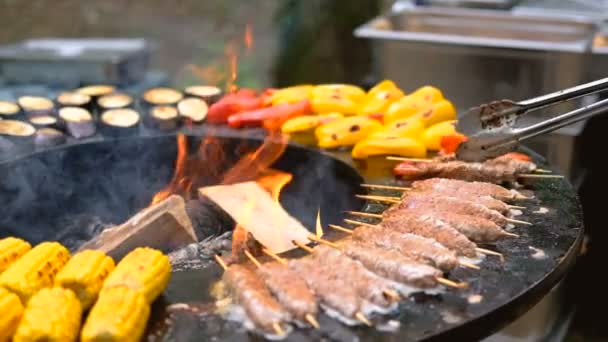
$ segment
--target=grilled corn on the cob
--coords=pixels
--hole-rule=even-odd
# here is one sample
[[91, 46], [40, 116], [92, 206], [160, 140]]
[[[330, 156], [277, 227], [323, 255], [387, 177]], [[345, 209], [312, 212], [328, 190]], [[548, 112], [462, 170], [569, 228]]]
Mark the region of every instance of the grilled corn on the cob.
[[23, 307], [17, 295], [14, 294], [5, 289], [0, 287], [0, 342], [10, 341], [10, 339], [16, 330], [23, 313]]
[[91, 310], [81, 332], [81, 342], [103, 341], [107, 342], [118, 341], [122, 342], [139, 341], [145, 329], [150, 312], [150, 307], [143, 296], [136, 291], [126, 286], [117, 286], [104, 289], [100, 295], [98, 300]]
[[36, 246], [11, 265], [8, 269], [0, 275], [0, 285], [12, 292], [18, 295], [23, 303], [27, 303], [31, 296], [43, 288], [52, 286], [55, 276], [59, 271], [67, 262], [70, 256], [69, 251], [63, 246], [56, 242], [45, 242]]
[[80, 300], [80, 304], [82, 304], [82, 309], [85, 310], [92, 306], [101, 290], [104, 281], [108, 275], [114, 268], [114, 260], [101, 251], [86, 250], [74, 255], [55, 277], [55, 285], [72, 290]]
[[152, 303], [165, 288], [169, 280], [171, 272], [171, 266], [168, 257], [161, 252], [152, 248], [142, 247], [134, 250], [124, 257], [110, 274], [104, 283], [103, 291], [107, 288], [117, 286], [127, 286], [142, 294], [148, 303]]
[[31, 298], [27, 305], [20, 324], [14, 337], [14, 342], [30, 342], [34, 341], [61, 342], [68, 342], [77, 340], [80, 324], [82, 311], [80, 303], [77, 297], [71, 290], [56, 287], [42, 289]]
[[17, 238], [11, 237], [7, 237], [9, 238], [0, 239], [0, 274], [4, 271], [13, 263], [31, 249], [31, 245], [27, 242], [23, 240]]

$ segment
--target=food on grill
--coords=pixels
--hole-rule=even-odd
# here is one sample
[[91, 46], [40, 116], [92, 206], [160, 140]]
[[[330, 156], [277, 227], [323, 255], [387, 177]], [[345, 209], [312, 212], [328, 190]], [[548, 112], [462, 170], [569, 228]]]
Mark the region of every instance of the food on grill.
[[470, 182], [459, 180], [443, 178], [429, 178], [431, 179], [416, 181], [412, 183], [412, 188], [416, 190], [422, 190], [437, 191], [443, 193], [450, 193], [457, 192], [466, 193], [471, 196], [475, 196], [479, 197], [484, 196], [490, 196], [496, 199], [505, 201], [519, 199], [523, 199], [527, 198], [516, 191], [507, 189], [501, 186], [495, 184], [480, 182]]
[[76, 253], [61, 270], [57, 275], [55, 279], [55, 285], [74, 291], [81, 303], [83, 310], [85, 310], [92, 306], [100, 291], [106, 278], [114, 268], [114, 261], [104, 253], [100, 251], [89, 250]]
[[318, 314], [318, 303], [313, 292], [309, 288], [305, 281], [302, 277], [306, 275], [301, 275], [284, 265], [277, 262], [264, 263], [257, 271], [272, 294], [283, 307], [290, 312], [293, 318], [297, 319], [303, 322], [307, 321], [308, 314], [314, 317]]
[[291, 216], [278, 204], [272, 198], [257, 182], [245, 182], [231, 185], [224, 185], [204, 187], [199, 189], [200, 194], [209, 198], [230, 215], [243, 229], [252, 234], [254, 238], [271, 251], [277, 253], [281, 253], [296, 248], [292, 241], [308, 244], [310, 233], [300, 222]]
[[120, 109], [113, 109], [105, 111], [101, 116], [102, 129], [105, 135], [114, 136], [118, 136], [133, 135], [137, 133], [139, 128], [140, 117], [139, 113], [134, 110], [127, 108], [122, 108]]
[[403, 91], [397, 87], [397, 86], [393, 81], [387, 80], [383, 80], [368, 91], [364, 98], [360, 102], [357, 115], [366, 115], [380, 113], [385, 113], [390, 105], [397, 100], [403, 97], [404, 95]]
[[410, 117], [421, 111], [426, 110], [431, 107], [435, 103], [444, 99], [443, 95], [439, 89], [429, 86], [425, 86], [420, 88], [419, 88], [409, 95], [400, 98], [389, 106], [384, 116], [384, 123], [388, 124], [397, 120]]
[[204, 100], [193, 97], [189, 97], [191, 98], [186, 98], [180, 101], [177, 105], [178, 110], [181, 117], [186, 119], [191, 122], [196, 123], [200, 123], [206, 119], [209, 108], [207, 104]]
[[75, 91], [71, 92], [63, 92], [57, 96], [56, 101], [60, 107], [81, 107], [90, 111], [93, 109], [91, 105], [92, 103], [91, 96], [80, 92]]
[[90, 96], [92, 98], [96, 99], [102, 96], [113, 93], [115, 91], [115, 87], [114, 86], [106, 85], [89, 85], [91, 86], [87, 86], [79, 88], [75, 90], [76, 92]]
[[150, 106], [165, 105], [175, 105], [183, 98], [183, 94], [176, 90], [169, 88], [153, 88], [144, 92], [142, 97], [145, 103]]
[[71, 290], [57, 287], [43, 289], [34, 295], [27, 303], [23, 316], [13, 339], [14, 342], [49, 341], [63, 341], [68, 342], [77, 340], [81, 321], [82, 309], [77, 297]]
[[316, 128], [315, 133], [319, 147], [326, 148], [334, 148], [342, 146], [351, 146], [364, 139], [372, 133], [382, 130], [383, 126], [378, 120], [365, 116], [353, 116], [334, 120], [328, 123], [322, 125]]
[[510, 220], [498, 212], [490, 209], [480, 204], [460, 198], [440, 195], [435, 195], [431, 193], [427, 193], [407, 192], [398, 206], [399, 208], [420, 209], [426, 209], [435, 212], [454, 212], [484, 218], [493, 222], [501, 226], [506, 226]]
[[0, 138], [3, 138], [13, 143], [18, 144], [26, 144], [31, 142], [35, 134], [36, 130], [33, 126], [27, 123], [21, 121], [13, 120], [0, 120]]
[[0, 341], [10, 341], [17, 328], [23, 314], [23, 307], [18, 296], [1, 287], [0, 288], [0, 312], [2, 313], [0, 316]]
[[344, 254], [351, 258], [360, 262], [371, 271], [378, 275], [397, 282], [420, 288], [429, 288], [437, 286], [437, 278], [442, 276], [442, 272], [434, 267], [417, 262], [414, 260], [406, 257], [398, 251], [391, 249], [386, 249], [373, 244], [351, 239], [343, 242], [340, 247]]
[[48, 147], [55, 146], [65, 143], [66, 137], [63, 132], [53, 128], [41, 128], [36, 131], [36, 135], [34, 141], [36, 146], [44, 147]]
[[397, 135], [392, 135], [388, 134], [383, 137], [371, 137], [358, 142], [354, 147], [351, 154], [354, 159], [361, 159], [377, 155], [397, 155], [406, 157], [425, 158], [427, 152], [426, 147], [421, 143], [414, 139], [407, 137], [400, 137]]
[[383, 248], [397, 250], [403, 255], [416, 261], [433, 266], [447, 273], [458, 266], [459, 262], [455, 253], [436, 241], [436, 240], [409, 233], [403, 233], [397, 230], [387, 229], [381, 226], [374, 227], [360, 226], [352, 231], [352, 237], [366, 243], [372, 243]]
[[339, 113], [330, 113], [325, 115], [304, 115], [295, 117], [288, 120], [281, 126], [281, 131], [284, 133], [295, 133], [308, 131], [313, 129], [317, 127], [322, 124], [330, 122], [336, 119], [342, 118], [344, 116]]
[[428, 150], [437, 151], [441, 150], [441, 141], [442, 137], [457, 134], [455, 128], [457, 121], [455, 120], [449, 120], [434, 124], [425, 130], [421, 137], [422, 142], [424, 143]]
[[413, 215], [428, 216], [438, 220], [452, 227], [467, 237], [470, 241], [485, 243], [495, 242], [501, 239], [515, 237], [516, 235], [506, 232], [498, 225], [491, 221], [478, 216], [461, 214], [457, 211], [450, 212], [448, 211], [438, 211], [424, 208], [416, 209], [394, 208], [384, 212], [384, 217], [390, 217], [403, 215], [408, 216]]
[[78, 139], [83, 138], [90, 137], [96, 133], [96, 128], [95, 123], [92, 116], [90, 112], [85, 109], [78, 107], [64, 107], [59, 110], [59, 114], [60, 118], [66, 122], [67, 129], [71, 136]]
[[47, 115], [37, 115], [39, 116], [34, 116], [29, 118], [28, 120], [34, 127], [38, 129], [43, 128], [53, 128], [58, 129], [60, 125], [59, 126], [59, 121], [55, 116]]
[[103, 285], [102, 293], [110, 288], [118, 286], [126, 286], [143, 295], [148, 303], [152, 303], [165, 289], [171, 276], [171, 266], [167, 256], [157, 250], [145, 247], [135, 249], [124, 257], [106, 279]]
[[231, 115], [245, 111], [255, 110], [263, 107], [263, 101], [262, 97], [259, 97], [256, 92], [250, 89], [239, 89], [238, 91], [228, 94], [210, 106], [207, 119], [209, 123], [217, 124], [226, 123], [228, 119]]
[[384, 219], [380, 224], [385, 228], [406, 233], [410, 233], [433, 239], [459, 255], [473, 258], [477, 256], [476, 245], [472, 242], [464, 235], [449, 225], [442, 221], [434, 218], [428, 215], [420, 215], [413, 214], [409, 215], [400, 215], [390, 216]]
[[0, 119], [15, 119], [19, 115], [21, 110], [19, 106], [13, 102], [5, 101], [0, 100]]
[[417, 118], [406, 118], [397, 120], [385, 126], [384, 130], [372, 134], [367, 138], [380, 138], [401, 137], [405, 137], [415, 139], [418, 141], [425, 129], [424, 124], [421, 119]]
[[229, 126], [234, 128], [245, 127], [258, 127], [260, 126], [276, 128], [280, 128], [282, 124], [291, 118], [311, 113], [310, 101], [306, 100], [299, 101], [301, 102], [279, 104], [271, 107], [262, 108], [249, 111], [243, 111], [229, 116], [227, 120]]
[[457, 188], [443, 187], [438, 187], [431, 190], [418, 190], [414, 189], [411, 193], [418, 194], [422, 194], [431, 196], [436, 195], [447, 197], [452, 197], [457, 198], [478, 204], [505, 215], [510, 213], [511, 207], [504, 202], [487, 195], [475, 195]]
[[179, 119], [178, 110], [173, 106], [162, 105], [160, 106], [155, 106], [150, 109], [145, 121], [147, 127], [164, 131], [168, 131], [173, 130], [177, 128], [179, 124]]
[[304, 100], [311, 100], [313, 87], [312, 85], [298, 85], [279, 89], [275, 91], [269, 96], [267, 100], [264, 104], [267, 105], [275, 105], [287, 103], [293, 103], [298, 102]]
[[42, 289], [53, 285], [54, 278], [61, 268], [67, 263], [70, 256], [69, 251], [63, 246], [56, 242], [43, 242], [33, 248], [15, 262], [10, 265], [0, 276], [0, 286], [1, 286], [18, 295], [23, 303], [27, 303], [30, 298], [37, 292]]
[[338, 112], [346, 115], [349, 114], [356, 114], [359, 108], [358, 103], [365, 98], [365, 91], [362, 89], [356, 86], [344, 84], [322, 84], [314, 87], [311, 92], [311, 103], [313, 111], [317, 113], [323, 113]]
[[8, 237], [0, 240], [0, 274], [8, 268], [12, 264], [20, 258], [29, 251], [31, 250], [31, 245], [27, 242], [21, 239], [16, 238], [12, 237]]
[[143, 296], [136, 291], [126, 286], [114, 286], [104, 290], [90, 312], [83, 326], [80, 337], [82, 342], [97, 342], [101, 341], [114, 342], [135, 342], [140, 340], [145, 330], [148, 319], [150, 315], [150, 307]]
[[121, 93], [111, 93], [113, 94], [108, 94], [101, 97], [97, 99], [97, 103], [101, 111], [124, 108], [131, 106], [133, 103], [133, 98], [127, 94]]
[[220, 88], [214, 86], [198, 85], [193, 85], [195, 86], [190, 86], [185, 89], [184, 92], [187, 96], [199, 98], [203, 100], [210, 105], [216, 102], [220, 99], [222, 92]]
[[342, 272], [332, 265], [327, 263], [318, 263], [311, 256], [298, 259], [289, 260], [289, 267], [302, 276], [309, 286], [314, 292], [326, 311], [329, 309], [329, 314], [338, 313], [343, 319], [349, 319], [348, 323], [354, 323], [356, 319], [357, 314], [364, 311], [365, 304], [352, 284], [353, 279], [346, 272]]
[[17, 99], [17, 102], [21, 108], [22, 108], [26, 115], [31, 116], [37, 115], [52, 114], [54, 110], [54, 105], [53, 101], [45, 97], [35, 96], [22, 96]]
[[243, 266], [234, 264], [226, 269], [223, 276], [223, 280], [227, 287], [233, 294], [238, 303], [242, 306], [250, 320], [258, 327], [262, 329], [266, 332], [273, 333], [277, 332], [276, 325], [281, 326], [290, 319], [289, 313], [274, 299], [261, 278], [253, 271], [248, 269]]

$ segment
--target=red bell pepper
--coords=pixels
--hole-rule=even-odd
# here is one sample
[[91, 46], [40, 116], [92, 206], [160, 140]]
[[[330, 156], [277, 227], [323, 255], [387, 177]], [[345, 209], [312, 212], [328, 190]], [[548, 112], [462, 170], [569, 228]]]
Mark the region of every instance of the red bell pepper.
[[258, 97], [254, 90], [248, 89], [241, 89], [234, 93], [228, 94], [217, 102], [210, 106], [207, 118], [207, 122], [216, 124], [227, 122], [228, 117], [236, 113], [258, 109], [262, 107], [263, 101], [261, 97]]
[[384, 123], [383, 122], [384, 113], [376, 113], [372, 114], [368, 114], [367, 116], [372, 119], [374, 119], [380, 122], [380, 123]]
[[440, 141], [441, 149], [441, 154], [446, 155], [454, 154], [458, 148], [460, 144], [468, 139], [465, 135], [459, 134], [450, 135], [442, 136]]
[[268, 120], [267, 127], [271, 128], [293, 117], [306, 114], [311, 112], [311, 106], [309, 100], [304, 100], [295, 103], [283, 104], [251, 111], [246, 111], [232, 115], [228, 119], [228, 124], [230, 127], [237, 128], [245, 126], [261, 126]]

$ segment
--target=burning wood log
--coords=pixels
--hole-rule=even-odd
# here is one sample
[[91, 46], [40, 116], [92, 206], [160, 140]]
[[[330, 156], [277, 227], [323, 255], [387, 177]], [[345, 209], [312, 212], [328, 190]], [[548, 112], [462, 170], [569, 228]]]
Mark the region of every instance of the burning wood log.
[[225, 211], [244, 229], [253, 235], [256, 240], [274, 253], [281, 253], [296, 248], [293, 241], [303, 244], [309, 243], [310, 232], [297, 220], [291, 216], [276, 202], [272, 199], [271, 195], [255, 182], [246, 182], [232, 185], [224, 185], [204, 187], [199, 189], [199, 194], [208, 197]]
[[145, 246], [168, 252], [198, 241], [191, 221], [187, 213], [185, 201], [180, 196], [174, 195], [143, 210], [121, 225], [106, 229], [100, 234], [80, 247], [80, 250], [91, 249], [97, 249], [105, 252], [116, 260], [120, 259], [134, 248]]

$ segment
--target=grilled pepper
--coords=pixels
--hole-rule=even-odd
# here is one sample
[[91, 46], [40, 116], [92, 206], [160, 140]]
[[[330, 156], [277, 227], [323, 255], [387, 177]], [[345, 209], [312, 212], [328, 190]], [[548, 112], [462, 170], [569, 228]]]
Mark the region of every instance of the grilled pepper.
[[388, 108], [384, 117], [384, 123], [388, 124], [399, 119], [410, 117], [420, 111], [428, 109], [433, 104], [442, 100], [443, 100], [443, 94], [437, 89], [430, 86], [426, 86], [416, 90], [415, 92], [407, 96], [402, 97], [398, 100], [392, 103]]
[[397, 120], [393, 122], [385, 127], [384, 131], [375, 133], [371, 137], [394, 136], [403, 137], [407, 137], [415, 139], [418, 139], [425, 129], [423, 121], [418, 118], [412, 117], [410, 118]]
[[422, 135], [422, 140], [428, 150], [437, 151], [441, 149], [441, 140], [443, 136], [449, 136], [457, 134], [455, 128], [456, 122], [455, 120], [451, 120], [438, 123], [426, 129]]
[[0, 316], [0, 341], [4, 342], [6, 341], [10, 341], [16, 330], [23, 313], [23, 307], [18, 296], [1, 287], [0, 288], [0, 312], [2, 313]]
[[422, 158], [426, 157], [426, 149], [424, 145], [414, 139], [406, 137], [390, 136], [383, 138], [371, 138], [365, 139], [356, 144], [351, 153], [352, 157], [355, 159], [361, 159], [376, 155], [397, 155], [405, 157]]
[[392, 81], [384, 80], [372, 88], [366, 95], [359, 106], [358, 113], [360, 115], [367, 115], [377, 113], [384, 113], [393, 102], [404, 96], [404, 94]]
[[85, 250], [73, 256], [61, 271], [57, 274], [54, 285], [73, 290], [81, 302], [83, 310], [88, 309], [93, 304], [96, 299], [105, 279], [114, 268], [114, 260], [101, 251]]
[[317, 128], [315, 132], [319, 147], [326, 148], [333, 148], [341, 146], [351, 146], [364, 139], [374, 132], [380, 131], [383, 127], [379, 121], [366, 116], [354, 116], [335, 120], [322, 125]]
[[317, 127], [322, 124], [330, 122], [336, 119], [342, 118], [344, 116], [339, 113], [331, 113], [324, 115], [306, 115], [292, 118], [288, 120], [283, 124], [281, 128], [283, 133], [294, 133], [307, 131]]
[[257, 96], [255, 92], [249, 89], [241, 89], [234, 93], [228, 94], [218, 101], [210, 106], [207, 117], [207, 121], [214, 124], [225, 123], [231, 115], [244, 111], [251, 111], [262, 107], [264, 102], [262, 98]]
[[9, 267], [12, 263], [16, 261], [31, 249], [31, 245], [27, 242], [23, 240], [17, 238], [11, 237], [7, 237], [9, 238], [0, 239], [0, 274]]
[[312, 93], [312, 98], [319, 97], [324, 97], [334, 95], [340, 95], [341, 97], [350, 99], [356, 102], [362, 99], [365, 95], [365, 91], [359, 87], [351, 85], [343, 84], [327, 84], [323, 85], [319, 85], [313, 88]]
[[68, 342], [77, 340], [81, 319], [82, 311], [80, 303], [75, 294], [70, 290], [56, 287], [43, 289], [33, 296], [27, 304], [24, 313], [13, 340], [15, 342], [49, 341], [50, 342]]
[[456, 111], [454, 107], [451, 102], [446, 100], [442, 100], [434, 104], [430, 107], [414, 115], [422, 120], [426, 127], [428, 127], [441, 122], [456, 119]]
[[[295, 103], [287, 103], [276, 105], [271, 107], [263, 108], [251, 111], [247, 111], [231, 115], [228, 119], [228, 124], [230, 127], [237, 128], [244, 126], [261, 126], [267, 120], [282, 120], [283, 122], [291, 118], [302, 115], [307, 114], [311, 112], [310, 102], [307, 100], [303, 100]], [[276, 123], [279, 128], [281, 123]]]
[[104, 283], [100, 296], [102, 296], [105, 290], [116, 286], [126, 286], [131, 288], [144, 296], [148, 303], [152, 303], [167, 286], [171, 272], [171, 266], [168, 257], [161, 252], [151, 248], [141, 247], [133, 250], [122, 259], [108, 277]]
[[287, 103], [291, 103], [298, 102], [304, 100], [311, 100], [312, 96], [313, 85], [300, 85], [276, 90], [270, 97], [270, 105], [275, 105]]
[[43, 242], [32, 249], [6, 269], [0, 276], [0, 286], [4, 287], [10, 291], [18, 295], [24, 304], [37, 292], [43, 288], [52, 286], [55, 276], [63, 266], [67, 263], [70, 256], [69, 251], [63, 246], [56, 242]]
[[457, 133], [452, 135], [446, 135], [442, 136], [440, 141], [441, 151], [441, 155], [449, 155], [455, 153], [461, 143], [467, 140], [467, 136]]

